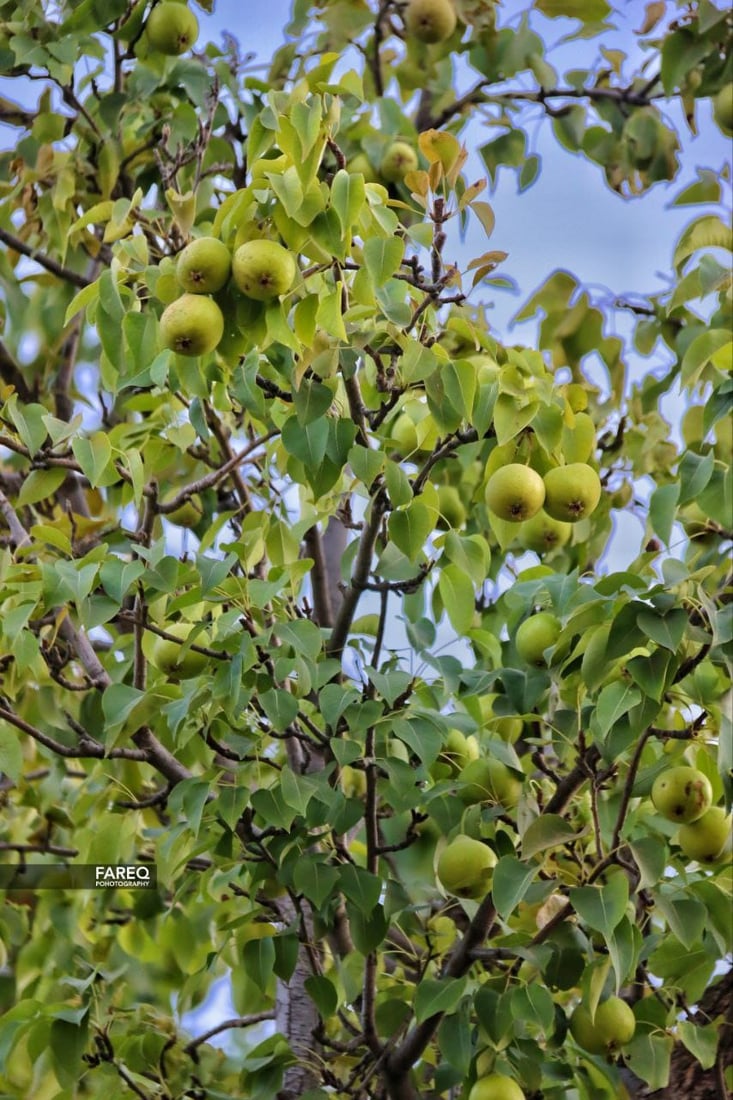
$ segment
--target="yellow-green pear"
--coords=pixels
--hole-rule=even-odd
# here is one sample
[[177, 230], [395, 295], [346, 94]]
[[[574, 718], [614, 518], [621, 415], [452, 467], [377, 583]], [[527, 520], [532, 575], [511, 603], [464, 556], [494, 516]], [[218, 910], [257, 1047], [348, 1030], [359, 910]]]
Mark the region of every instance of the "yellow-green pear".
[[503, 1074], [493, 1073], [478, 1079], [472, 1087], [468, 1095], [468, 1100], [525, 1100], [525, 1094], [519, 1085], [511, 1078]]
[[711, 783], [704, 773], [698, 769], [685, 765], [678, 765], [664, 770], [654, 781], [651, 793], [652, 802], [657, 810], [668, 820], [683, 824], [693, 822], [702, 817], [711, 807], [713, 795]]
[[451, 0], [410, 0], [404, 15], [405, 25], [409, 34], [420, 41], [431, 44], [437, 43], [446, 39], [454, 32], [456, 24], [456, 14]]
[[380, 177], [364, 152], [359, 152], [347, 163], [347, 169], [350, 174], [356, 174], [361, 173], [364, 177], [365, 183], [380, 183]]
[[443, 530], [461, 528], [466, 520], [466, 511], [457, 488], [449, 485], [440, 485], [438, 489], [438, 502], [439, 510], [438, 527]]
[[572, 532], [572, 524], [550, 517], [544, 509], [540, 509], [534, 516], [523, 522], [519, 530], [518, 539], [522, 546], [540, 555], [546, 554], [567, 544]]
[[713, 862], [721, 857], [731, 836], [731, 816], [726, 814], [724, 808], [715, 806], [709, 809], [701, 816], [692, 822], [682, 825], [677, 834], [677, 843], [687, 858], [703, 863]]
[[618, 997], [613, 996], [599, 1004], [593, 1018], [585, 1005], [579, 1004], [570, 1017], [570, 1031], [578, 1045], [589, 1053], [599, 1054], [614, 1050], [628, 1043], [634, 1036], [636, 1024], [634, 1013], [627, 1003]]
[[380, 172], [383, 178], [389, 182], [396, 183], [402, 181], [407, 173], [417, 169], [419, 163], [417, 154], [414, 148], [404, 141], [393, 141], [385, 151], [380, 166]]
[[498, 860], [492, 849], [480, 841], [461, 833], [447, 845], [440, 854], [437, 865], [437, 875], [445, 890], [449, 893], [466, 898], [475, 898], [483, 896], [489, 891], [493, 868]]
[[[193, 629], [193, 625], [186, 623], [174, 623], [165, 625], [165, 632], [175, 637], [177, 641], [157, 636], [153, 644], [150, 660], [154, 666], [172, 678], [188, 679], [198, 675], [206, 669], [211, 662], [209, 657], [192, 649], [182, 653], [183, 644], [187, 641]], [[210, 643], [206, 632], [201, 632], [195, 637], [194, 644], [205, 647]]]
[[521, 659], [534, 666], [541, 667], [546, 666], [545, 651], [554, 646], [560, 633], [561, 625], [556, 616], [549, 612], [538, 612], [522, 622], [518, 628], [515, 637], [515, 646]]
[[436, 780], [452, 778], [458, 775], [462, 768], [466, 766], [470, 761], [479, 758], [479, 746], [475, 737], [466, 735], [460, 730], [454, 728], [449, 730], [442, 748], [437, 758], [430, 768], [430, 775]]
[[599, 503], [602, 490], [600, 479], [596, 471], [585, 463], [576, 462], [549, 470], [544, 477], [545, 494], [544, 507], [546, 512], [555, 519], [571, 523], [577, 522], [592, 513]]
[[278, 242], [262, 239], [244, 242], [233, 255], [232, 272], [235, 283], [245, 296], [258, 301], [269, 301], [286, 293], [290, 288], [295, 278], [297, 267], [293, 255]]
[[500, 518], [512, 522], [521, 523], [535, 515], [542, 506], [545, 496], [545, 485], [541, 476], [530, 467], [519, 463], [510, 463], [495, 470], [490, 476], [485, 489], [485, 499], [490, 510]]
[[152, 9], [146, 23], [147, 38], [152, 48], [162, 54], [174, 56], [181, 55], [193, 46], [198, 36], [199, 28], [196, 16], [186, 5], [175, 0], [165, 0]]
[[[186, 293], [167, 306], [160, 318], [160, 341], [163, 346], [181, 355], [193, 357], [206, 354], [214, 350], [222, 338], [224, 329], [224, 320], [220, 308], [212, 299], [202, 295]], [[174, 2], [172, 6], [180, 6]]]
[[231, 257], [228, 249], [220, 239], [208, 236], [196, 239], [187, 245], [178, 256], [176, 267], [176, 276], [182, 288], [190, 293], [199, 294], [212, 294], [222, 289], [228, 280], [231, 269]]

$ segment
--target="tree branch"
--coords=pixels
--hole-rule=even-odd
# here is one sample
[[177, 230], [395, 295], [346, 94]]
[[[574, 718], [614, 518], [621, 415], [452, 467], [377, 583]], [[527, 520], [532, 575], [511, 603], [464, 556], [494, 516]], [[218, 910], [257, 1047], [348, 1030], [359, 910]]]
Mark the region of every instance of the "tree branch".
[[62, 265], [39, 250], [27, 245], [23, 240], [0, 227], [0, 240], [13, 250], [31, 259], [51, 273], [81, 289], [89, 285], [89, 280], [84, 276]]
[[354, 566], [351, 583], [345, 592], [332, 633], [327, 645], [327, 655], [334, 657], [341, 657], [363, 588], [368, 579], [373, 554], [384, 513], [387, 509], [388, 503], [384, 490], [380, 488], [371, 503], [371, 515], [363, 527], [359, 547]]

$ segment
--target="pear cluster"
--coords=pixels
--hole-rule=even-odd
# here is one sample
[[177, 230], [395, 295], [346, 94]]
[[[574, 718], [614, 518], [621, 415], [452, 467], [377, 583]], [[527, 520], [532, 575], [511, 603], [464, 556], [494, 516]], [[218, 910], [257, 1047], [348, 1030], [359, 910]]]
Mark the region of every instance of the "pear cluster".
[[722, 807], [714, 806], [712, 785], [706, 775], [698, 769], [687, 765], [677, 765], [663, 771], [654, 781], [651, 796], [655, 808], [667, 819], [680, 825], [676, 838], [677, 844], [688, 859], [704, 863], [714, 862], [723, 855], [730, 842], [731, 834], [731, 818]]
[[488, 479], [485, 490], [486, 503], [493, 514], [505, 521], [524, 524], [544, 512], [544, 517], [525, 534], [526, 542], [541, 546], [548, 542], [552, 546], [567, 542], [570, 532], [568, 526], [590, 515], [599, 504], [602, 491], [600, 479], [595, 469], [586, 462], [573, 462], [550, 469], [543, 477], [529, 465], [513, 462], [495, 469]]
[[[179, 254], [176, 265], [176, 278], [183, 294], [167, 306], [160, 319], [160, 338], [162, 346], [181, 355], [193, 357], [207, 354], [217, 347], [224, 335], [225, 321], [221, 308], [212, 296], [224, 289], [232, 278], [239, 291], [250, 299], [265, 302], [287, 293], [294, 280], [297, 268], [294, 256], [279, 243], [269, 240], [253, 240], [239, 246], [232, 256], [223, 241], [211, 236], [204, 236], [191, 241]], [[173, 7], [183, 6], [172, 2]]]

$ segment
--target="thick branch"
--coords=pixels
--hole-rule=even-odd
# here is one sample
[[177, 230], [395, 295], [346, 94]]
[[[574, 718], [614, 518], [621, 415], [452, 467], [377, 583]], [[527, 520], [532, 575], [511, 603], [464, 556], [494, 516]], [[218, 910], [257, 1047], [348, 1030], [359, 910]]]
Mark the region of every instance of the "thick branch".
[[370, 517], [363, 527], [359, 547], [356, 558], [351, 583], [344, 593], [343, 599], [327, 648], [328, 655], [338, 657], [342, 654], [361, 594], [368, 579], [372, 558], [383, 516], [387, 508], [387, 498], [382, 489], [372, 500]]

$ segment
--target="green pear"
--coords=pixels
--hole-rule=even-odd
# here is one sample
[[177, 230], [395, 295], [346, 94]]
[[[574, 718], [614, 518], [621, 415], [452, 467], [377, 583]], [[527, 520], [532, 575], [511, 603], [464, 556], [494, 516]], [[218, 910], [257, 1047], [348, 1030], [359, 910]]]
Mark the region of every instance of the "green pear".
[[[171, 512], [163, 513], [165, 519], [174, 525], [190, 529], [196, 528], [203, 515], [203, 508], [200, 496], [195, 494]], [[169, 494], [169, 499], [176, 494]]]
[[718, 126], [725, 135], [729, 136], [733, 136], [733, 83], [728, 83], [722, 87], [713, 99], [713, 116]]
[[499, 804], [510, 810], [517, 805], [523, 789], [522, 780], [501, 761], [492, 757], [483, 757], [468, 762], [462, 769], [458, 777], [458, 796], [467, 805], [490, 802]]
[[515, 637], [515, 646], [521, 659], [536, 667], [542, 667], [546, 666], [545, 651], [554, 646], [560, 633], [561, 625], [556, 616], [549, 612], [538, 612], [522, 622], [518, 628]]
[[162, 54], [174, 56], [181, 55], [193, 46], [198, 36], [199, 28], [196, 16], [186, 5], [175, 0], [165, 0], [152, 9], [146, 23], [147, 38], [152, 48]]
[[380, 173], [386, 181], [394, 183], [401, 182], [407, 173], [417, 169], [419, 163], [417, 154], [414, 148], [404, 141], [394, 141], [387, 148], [383, 156], [380, 166]]
[[655, 808], [668, 820], [683, 824], [691, 823], [702, 817], [711, 807], [713, 794], [710, 782], [705, 774], [698, 769], [684, 765], [678, 765], [664, 770], [655, 780], [652, 787], [651, 796]]
[[454, 728], [449, 730], [442, 748], [437, 758], [430, 768], [430, 775], [436, 780], [454, 778], [470, 761], [479, 758], [479, 746], [475, 737], [466, 735], [460, 730]]
[[[174, 623], [165, 625], [166, 633], [174, 636], [178, 641], [156, 636], [153, 645], [150, 659], [152, 664], [161, 671], [173, 678], [187, 679], [197, 676], [207, 668], [211, 662], [209, 657], [192, 649], [187, 650], [182, 656], [182, 646], [188, 640], [193, 628], [189, 623]], [[205, 647], [209, 644], [209, 639], [204, 631], [196, 635], [195, 644]]]
[[369, 160], [365, 153], [359, 152], [347, 163], [347, 168], [350, 174], [356, 174], [361, 173], [364, 177], [365, 183], [380, 183], [380, 177]]
[[450, 0], [410, 0], [404, 15], [405, 26], [409, 34], [420, 41], [431, 44], [438, 43], [450, 37], [456, 27], [456, 13]]
[[600, 501], [602, 489], [600, 479], [596, 471], [584, 462], [577, 462], [549, 470], [544, 477], [545, 494], [544, 506], [547, 513], [555, 519], [571, 523], [577, 522], [592, 513]]
[[712, 807], [697, 819], [681, 826], [677, 835], [677, 842], [686, 857], [703, 863], [716, 861], [722, 855], [731, 835], [731, 818], [722, 807]]
[[540, 555], [548, 553], [567, 544], [572, 532], [572, 525], [549, 516], [543, 509], [539, 510], [534, 516], [523, 522], [519, 530], [518, 537], [520, 544], [526, 549], [531, 550]]
[[493, 1073], [476, 1080], [468, 1095], [468, 1100], [525, 1100], [525, 1094], [518, 1084], [511, 1078], [503, 1074]]
[[453, 486], [441, 485], [438, 489], [438, 503], [439, 509], [438, 528], [445, 530], [463, 527], [466, 520], [466, 511], [457, 488]]
[[232, 272], [235, 283], [245, 296], [258, 301], [269, 301], [286, 293], [290, 288], [295, 278], [297, 267], [293, 255], [279, 243], [262, 239], [256, 239], [243, 244], [235, 251], [232, 266]]
[[176, 266], [176, 276], [182, 288], [189, 293], [200, 294], [212, 294], [222, 289], [228, 280], [231, 269], [231, 259], [229, 251], [223, 242], [211, 236], [196, 239], [186, 246], [179, 255]]
[[619, 997], [613, 996], [599, 1004], [593, 1018], [585, 1005], [579, 1004], [570, 1017], [570, 1031], [578, 1045], [589, 1053], [599, 1054], [614, 1050], [626, 1044], [632, 1039], [635, 1032], [636, 1022], [632, 1009]]
[[511, 522], [520, 523], [534, 516], [542, 507], [545, 495], [545, 484], [539, 474], [530, 467], [519, 463], [510, 463], [495, 470], [490, 476], [485, 489], [485, 499], [490, 510], [500, 518]]
[[437, 865], [437, 875], [445, 890], [449, 893], [466, 898], [475, 898], [483, 896], [489, 891], [493, 868], [498, 860], [492, 849], [480, 841], [461, 833], [447, 845], [440, 854]]
[[224, 330], [224, 320], [220, 308], [212, 299], [202, 295], [186, 293], [167, 306], [160, 318], [160, 341], [163, 346], [182, 355], [192, 357], [206, 354], [214, 350], [222, 338]]

